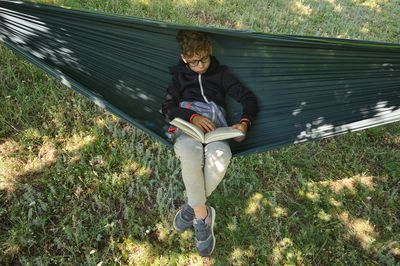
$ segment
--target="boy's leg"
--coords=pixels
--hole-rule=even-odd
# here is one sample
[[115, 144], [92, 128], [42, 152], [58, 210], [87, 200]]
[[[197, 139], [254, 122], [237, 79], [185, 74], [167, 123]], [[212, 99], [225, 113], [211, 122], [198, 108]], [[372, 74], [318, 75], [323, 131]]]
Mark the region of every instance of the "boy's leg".
[[225, 174], [231, 159], [232, 155], [230, 147], [228, 141], [219, 141], [210, 143], [206, 146], [204, 150], [205, 154], [205, 160], [204, 171], [205, 185], [206, 197], [210, 196], [211, 194], [222, 180]]
[[185, 186], [188, 199], [188, 203], [192, 208], [197, 206], [201, 206], [205, 204], [206, 200], [206, 195], [205, 190], [203, 169], [204, 163], [204, 155], [203, 146], [200, 142], [185, 134], [178, 137], [174, 145], [175, 152], [179, 158], [181, 162], [182, 175]]

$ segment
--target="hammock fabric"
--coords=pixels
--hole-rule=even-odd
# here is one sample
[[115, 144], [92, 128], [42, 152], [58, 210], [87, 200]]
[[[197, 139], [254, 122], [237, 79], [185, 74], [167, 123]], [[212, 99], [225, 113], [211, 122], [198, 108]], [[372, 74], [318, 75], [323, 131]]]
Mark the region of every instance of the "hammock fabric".
[[[233, 154], [240, 155], [254, 153], [309, 140], [332, 136], [393, 122], [400, 120], [400, 45], [361, 41], [299, 36], [275, 35], [243, 31], [225, 30], [206, 27], [192, 27], [122, 15], [68, 9], [20, 1], [0, 1], [0, 43], [9, 48], [59, 80], [64, 84], [76, 90], [99, 105], [170, 146], [167, 134], [168, 123], [160, 112], [161, 104], [171, 77], [167, 68], [179, 61], [179, 52], [175, 37], [178, 29], [194, 29], [210, 33], [214, 54], [222, 64], [227, 65], [240, 80], [255, 93], [259, 103], [259, 114], [245, 142], [232, 144]], [[241, 113], [241, 106], [227, 98], [229, 124], [236, 123]]]

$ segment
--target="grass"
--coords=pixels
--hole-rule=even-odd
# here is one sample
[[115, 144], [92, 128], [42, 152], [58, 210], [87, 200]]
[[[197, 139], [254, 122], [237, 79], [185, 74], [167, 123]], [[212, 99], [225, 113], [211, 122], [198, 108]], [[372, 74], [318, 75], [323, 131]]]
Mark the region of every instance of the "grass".
[[[184, 188], [180, 175], [179, 163], [172, 150], [91, 103], [4, 48], [0, 47], [0, 239], [0, 265], [47, 265], [60, 264], [115, 265], [202, 264], [206, 265], [259, 264], [319, 265], [342, 264], [392, 265], [400, 262], [399, 190], [400, 186], [400, 124], [396, 123], [346, 135], [287, 147], [263, 153], [233, 159], [225, 178], [208, 201], [217, 211], [216, 237], [217, 247], [211, 258], [201, 258], [196, 254], [193, 231], [179, 234], [173, 230], [172, 219], [177, 209], [184, 201]], [[359, 0], [327, 1], [204, 1], [119, 0], [115, 1], [39, 1], [53, 4], [127, 14], [193, 25], [210, 25], [268, 32], [351, 38], [398, 43], [398, 1]]]

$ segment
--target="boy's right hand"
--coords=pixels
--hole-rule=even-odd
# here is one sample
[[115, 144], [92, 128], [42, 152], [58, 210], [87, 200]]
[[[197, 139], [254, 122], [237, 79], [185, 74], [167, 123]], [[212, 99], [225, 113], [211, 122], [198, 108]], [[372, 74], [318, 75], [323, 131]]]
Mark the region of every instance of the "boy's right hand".
[[200, 115], [196, 115], [192, 120], [192, 123], [198, 127], [205, 133], [213, 131], [216, 129], [216, 126], [208, 119], [207, 118]]

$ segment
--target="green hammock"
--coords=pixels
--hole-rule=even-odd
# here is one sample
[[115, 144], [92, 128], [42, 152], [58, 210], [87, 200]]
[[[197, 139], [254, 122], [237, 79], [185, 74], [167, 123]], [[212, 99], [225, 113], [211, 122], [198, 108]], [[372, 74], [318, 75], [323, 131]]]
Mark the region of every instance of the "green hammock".
[[[179, 62], [179, 52], [175, 37], [178, 29], [195, 29], [210, 33], [214, 54], [222, 64], [227, 65], [238, 78], [255, 93], [259, 103], [258, 117], [246, 140], [242, 143], [232, 143], [233, 153], [237, 155], [249, 154], [304, 141], [332, 136], [393, 122], [400, 120], [400, 45], [351, 40], [266, 34], [244, 31], [224, 30], [207, 27], [190, 27], [128, 16], [67, 9], [21, 1], [0, 1], [0, 43], [11, 49], [68, 86], [76, 90], [97, 104], [170, 146], [167, 133], [168, 123], [160, 112], [161, 103], [171, 78], [167, 68]], [[227, 98], [229, 124], [236, 123], [241, 115], [241, 106]]]

